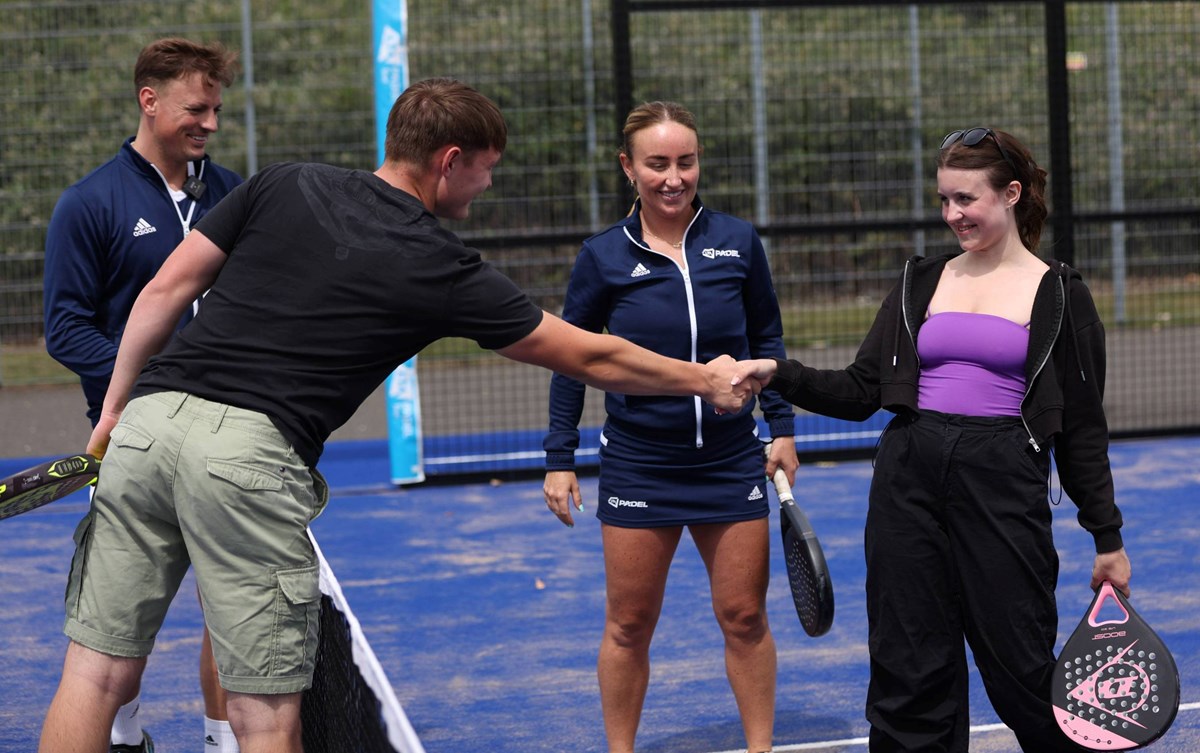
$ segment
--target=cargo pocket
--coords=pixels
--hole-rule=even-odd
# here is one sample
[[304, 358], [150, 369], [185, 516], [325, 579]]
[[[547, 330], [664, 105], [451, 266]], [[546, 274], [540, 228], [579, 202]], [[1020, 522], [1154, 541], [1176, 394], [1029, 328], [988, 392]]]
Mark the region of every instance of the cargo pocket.
[[316, 564], [308, 566], [275, 571], [275, 578], [278, 586], [270, 675], [277, 676], [311, 675], [314, 668], [319, 626], [320, 597], [318, 568]]
[[327, 481], [324, 477], [314, 466], [309, 469], [313, 482], [312, 486], [315, 494], [315, 506], [312, 515], [310, 519], [310, 523], [323, 512], [327, 505], [329, 500], [329, 489]]
[[246, 491], [263, 490], [277, 491], [283, 487], [283, 480], [281, 476], [271, 471], [265, 470], [259, 466], [242, 462], [210, 458], [207, 462], [207, 469], [209, 474], [230, 482]]
[[110, 444], [120, 447], [143, 451], [148, 450], [155, 441], [152, 437], [123, 422], [117, 425], [110, 434]]
[[78, 613], [78, 603], [82, 580], [87, 558], [87, 549], [94, 519], [94, 510], [90, 508], [88, 512], [78, 524], [73, 535], [75, 546], [64, 597], [66, 613], [68, 617], [75, 617]]

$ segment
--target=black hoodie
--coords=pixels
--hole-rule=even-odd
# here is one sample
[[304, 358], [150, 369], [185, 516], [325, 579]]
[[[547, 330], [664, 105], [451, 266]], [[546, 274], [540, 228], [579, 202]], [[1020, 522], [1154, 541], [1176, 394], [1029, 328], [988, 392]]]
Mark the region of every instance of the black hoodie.
[[[1106, 363], [1103, 326], [1089, 291], [1078, 272], [1062, 262], [1051, 260], [1034, 299], [1026, 364], [1026, 392], [1021, 404], [1021, 416], [1034, 452], [1053, 450], [1063, 487], [1078, 508], [1078, 522], [1093, 535], [1098, 554], [1121, 549], [1121, 514], [1115, 503], [1113, 482], [1108, 455], [1108, 428], [1102, 404]], [[848, 420], [863, 421], [882, 408], [898, 414], [917, 411], [920, 365], [915, 341], [945, 264], [954, 254], [927, 259], [916, 255], [906, 263], [901, 279], [885, 299], [851, 366], [840, 370], [810, 368], [794, 360], [777, 360], [778, 370], [770, 385], [795, 405], [812, 412]]]

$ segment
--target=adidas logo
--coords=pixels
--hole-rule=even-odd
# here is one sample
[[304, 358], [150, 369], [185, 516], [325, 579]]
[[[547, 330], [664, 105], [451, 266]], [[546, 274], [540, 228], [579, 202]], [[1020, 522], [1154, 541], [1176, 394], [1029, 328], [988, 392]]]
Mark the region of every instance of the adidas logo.
[[211, 734], [205, 736], [204, 742], [206, 746], [211, 746], [216, 747], [217, 743]]
[[746, 499], [749, 501], [754, 501], [761, 500], [764, 495], [760, 488], [756, 485]]
[[143, 218], [139, 218], [133, 231], [133, 236], [136, 237], [156, 232], [156, 228], [149, 223]]
[[643, 276], [650, 274], [650, 270], [649, 270], [642, 264], [639, 262], [630, 275], [631, 277], [635, 278]]

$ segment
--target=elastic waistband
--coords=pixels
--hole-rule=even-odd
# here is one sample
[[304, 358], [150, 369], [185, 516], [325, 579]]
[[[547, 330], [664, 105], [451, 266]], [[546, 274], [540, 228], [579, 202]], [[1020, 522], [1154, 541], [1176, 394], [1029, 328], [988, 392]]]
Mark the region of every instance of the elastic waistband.
[[1020, 417], [1014, 416], [973, 416], [958, 414], [949, 414], [926, 409], [922, 409], [913, 414], [913, 420], [936, 425], [952, 426], [966, 430], [976, 429], [990, 431], [1007, 428], [1019, 428], [1024, 430], [1023, 423]]

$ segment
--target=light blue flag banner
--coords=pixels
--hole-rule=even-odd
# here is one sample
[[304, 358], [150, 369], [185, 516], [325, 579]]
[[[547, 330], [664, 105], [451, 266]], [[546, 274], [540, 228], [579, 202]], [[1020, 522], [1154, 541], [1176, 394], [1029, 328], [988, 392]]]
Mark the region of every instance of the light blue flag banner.
[[386, 384], [386, 402], [388, 414], [388, 440], [392, 483], [397, 484], [413, 483], [425, 481], [419, 393], [415, 356], [397, 368], [388, 378]]
[[377, 147], [377, 165], [383, 165], [387, 121], [391, 106], [408, 85], [407, 34], [407, 17], [406, 0], [373, 0], [373, 19], [375, 54], [375, 96]]
[[[408, 85], [407, 44], [407, 17], [406, 0], [373, 0], [373, 16], [377, 150], [377, 164], [382, 165], [384, 160], [387, 119], [393, 103]], [[386, 403], [388, 414], [388, 439], [392, 484], [424, 482], [423, 455], [419, 389], [415, 357], [397, 368], [388, 378], [386, 384]]]

